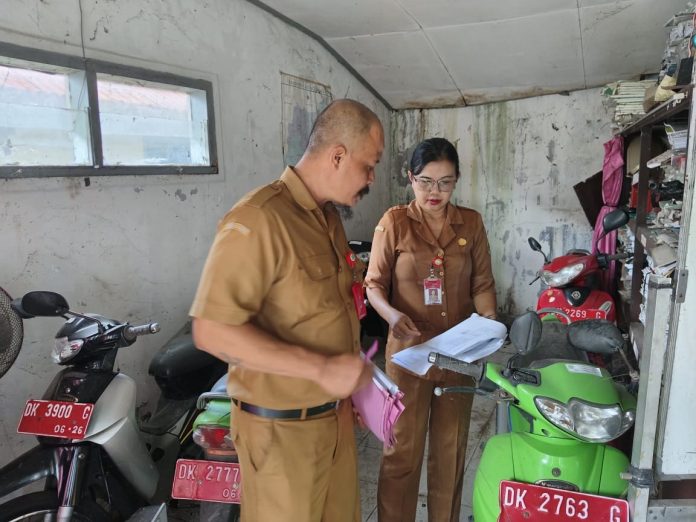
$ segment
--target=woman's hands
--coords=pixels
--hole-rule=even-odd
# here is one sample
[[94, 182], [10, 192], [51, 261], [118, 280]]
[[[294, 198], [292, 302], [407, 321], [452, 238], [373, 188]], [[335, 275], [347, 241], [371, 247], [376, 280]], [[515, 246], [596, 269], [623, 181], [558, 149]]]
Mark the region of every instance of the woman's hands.
[[367, 287], [366, 293], [371, 305], [385, 321], [389, 324], [393, 337], [398, 340], [407, 340], [421, 335], [421, 333], [417, 328], [411, 319], [407, 315], [392, 307], [387, 298], [386, 293], [383, 289], [378, 287], [372, 288]]
[[407, 340], [421, 335], [421, 333], [410, 318], [405, 314], [397, 310], [392, 308], [392, 311], [387, 319], [388, 322], [392, 331], [394, 338], [398, 340]]

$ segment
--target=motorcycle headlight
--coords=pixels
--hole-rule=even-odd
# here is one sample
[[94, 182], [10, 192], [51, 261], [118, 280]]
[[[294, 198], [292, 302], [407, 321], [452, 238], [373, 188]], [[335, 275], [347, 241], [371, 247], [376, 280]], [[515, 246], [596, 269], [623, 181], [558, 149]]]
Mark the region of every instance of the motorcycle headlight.
[[85, 341], [81, 339], [71, 341], [66, 337], [55, 338], [55, 341], [51, 359], [56, 363], [61, 363], [70, 360], [79, 353]]
[[635, 419], [635, 411], [624, 411], [617, 405], [597, 405], [588, 403], [579, 399], [571, 399], [567, 405], [555, 400], [543, 397], [535, 397], [535, 404], [544, 417], [550, 422], [561, 429], [568, 432], [581, 439], [590, 442], [606, 442], [616, 439], [631, 427]]
[[583, 271], [584, 267], [584, 263], [576, 263], [576, 264], [565, 267], [557, 272], [546, 270], [542, 271], [540, 277], [543, 282], [550, 287], [558, 287], [563, 286], [569, 283]]

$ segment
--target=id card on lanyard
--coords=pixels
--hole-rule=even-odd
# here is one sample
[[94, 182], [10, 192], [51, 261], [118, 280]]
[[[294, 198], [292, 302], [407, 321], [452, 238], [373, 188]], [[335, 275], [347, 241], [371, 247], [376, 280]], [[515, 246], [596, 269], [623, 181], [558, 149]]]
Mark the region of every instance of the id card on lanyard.
[[[443, 256], [438, 255], [432, 261], [428, 277], [423, 280], [424, 302], [425, 306], [442, 305], [443, 279], [438, 274], [443, 274], [442, 269], [444, 265]], [[439, 273], [435, 273], [437, 269]]]
[[346, 254], [346, 260], [353, 274], [353, 282], [351, 286], [351, 291], [358, 319], [363, 319], [367, 314], [363, 286], [356, 273], [357, 260], [354, 252], [348, 251]]

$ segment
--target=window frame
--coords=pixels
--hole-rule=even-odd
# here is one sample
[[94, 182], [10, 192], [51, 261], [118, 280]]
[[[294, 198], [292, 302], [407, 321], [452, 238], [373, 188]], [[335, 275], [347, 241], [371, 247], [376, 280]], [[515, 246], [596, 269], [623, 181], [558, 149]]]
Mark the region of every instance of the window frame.
[[[87, 85], [89, 130], [93, 165], [57, 166], [0, 166], [0, 179], [63, 177], [119, 176], [128, 175], [219, 174], [215, 126], [213, 90], [212, 82], [143, 68], [36, 49], [0, 42], [0, 56], [43, 64], [58, 66], [84, 71]], [[177, 165], [105, 166], [103, 162], [102, 138], [97, 87], [97, 73], [197, 89], [206, 93], [208, 144], [210, 166]]]

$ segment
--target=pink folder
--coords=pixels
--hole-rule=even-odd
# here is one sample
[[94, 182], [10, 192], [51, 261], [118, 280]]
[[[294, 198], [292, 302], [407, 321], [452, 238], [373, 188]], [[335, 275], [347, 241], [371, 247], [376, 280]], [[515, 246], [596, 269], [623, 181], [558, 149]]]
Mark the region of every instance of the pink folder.
[[[403, 394], [388, 376], [375, 366], [373, 378], [371, 384], [353, 393], [352, 398], [353, 405], [365, 424], [379, 440], [383, 441], [387, 447], [392, 447], [396, 441], [393, 431], [395, 425], [404, 409], [404, 405], [401, 401]], [[377, 349], [377, 342], [376, 340], [366, 354], [368, 361], [372, 358]]]

